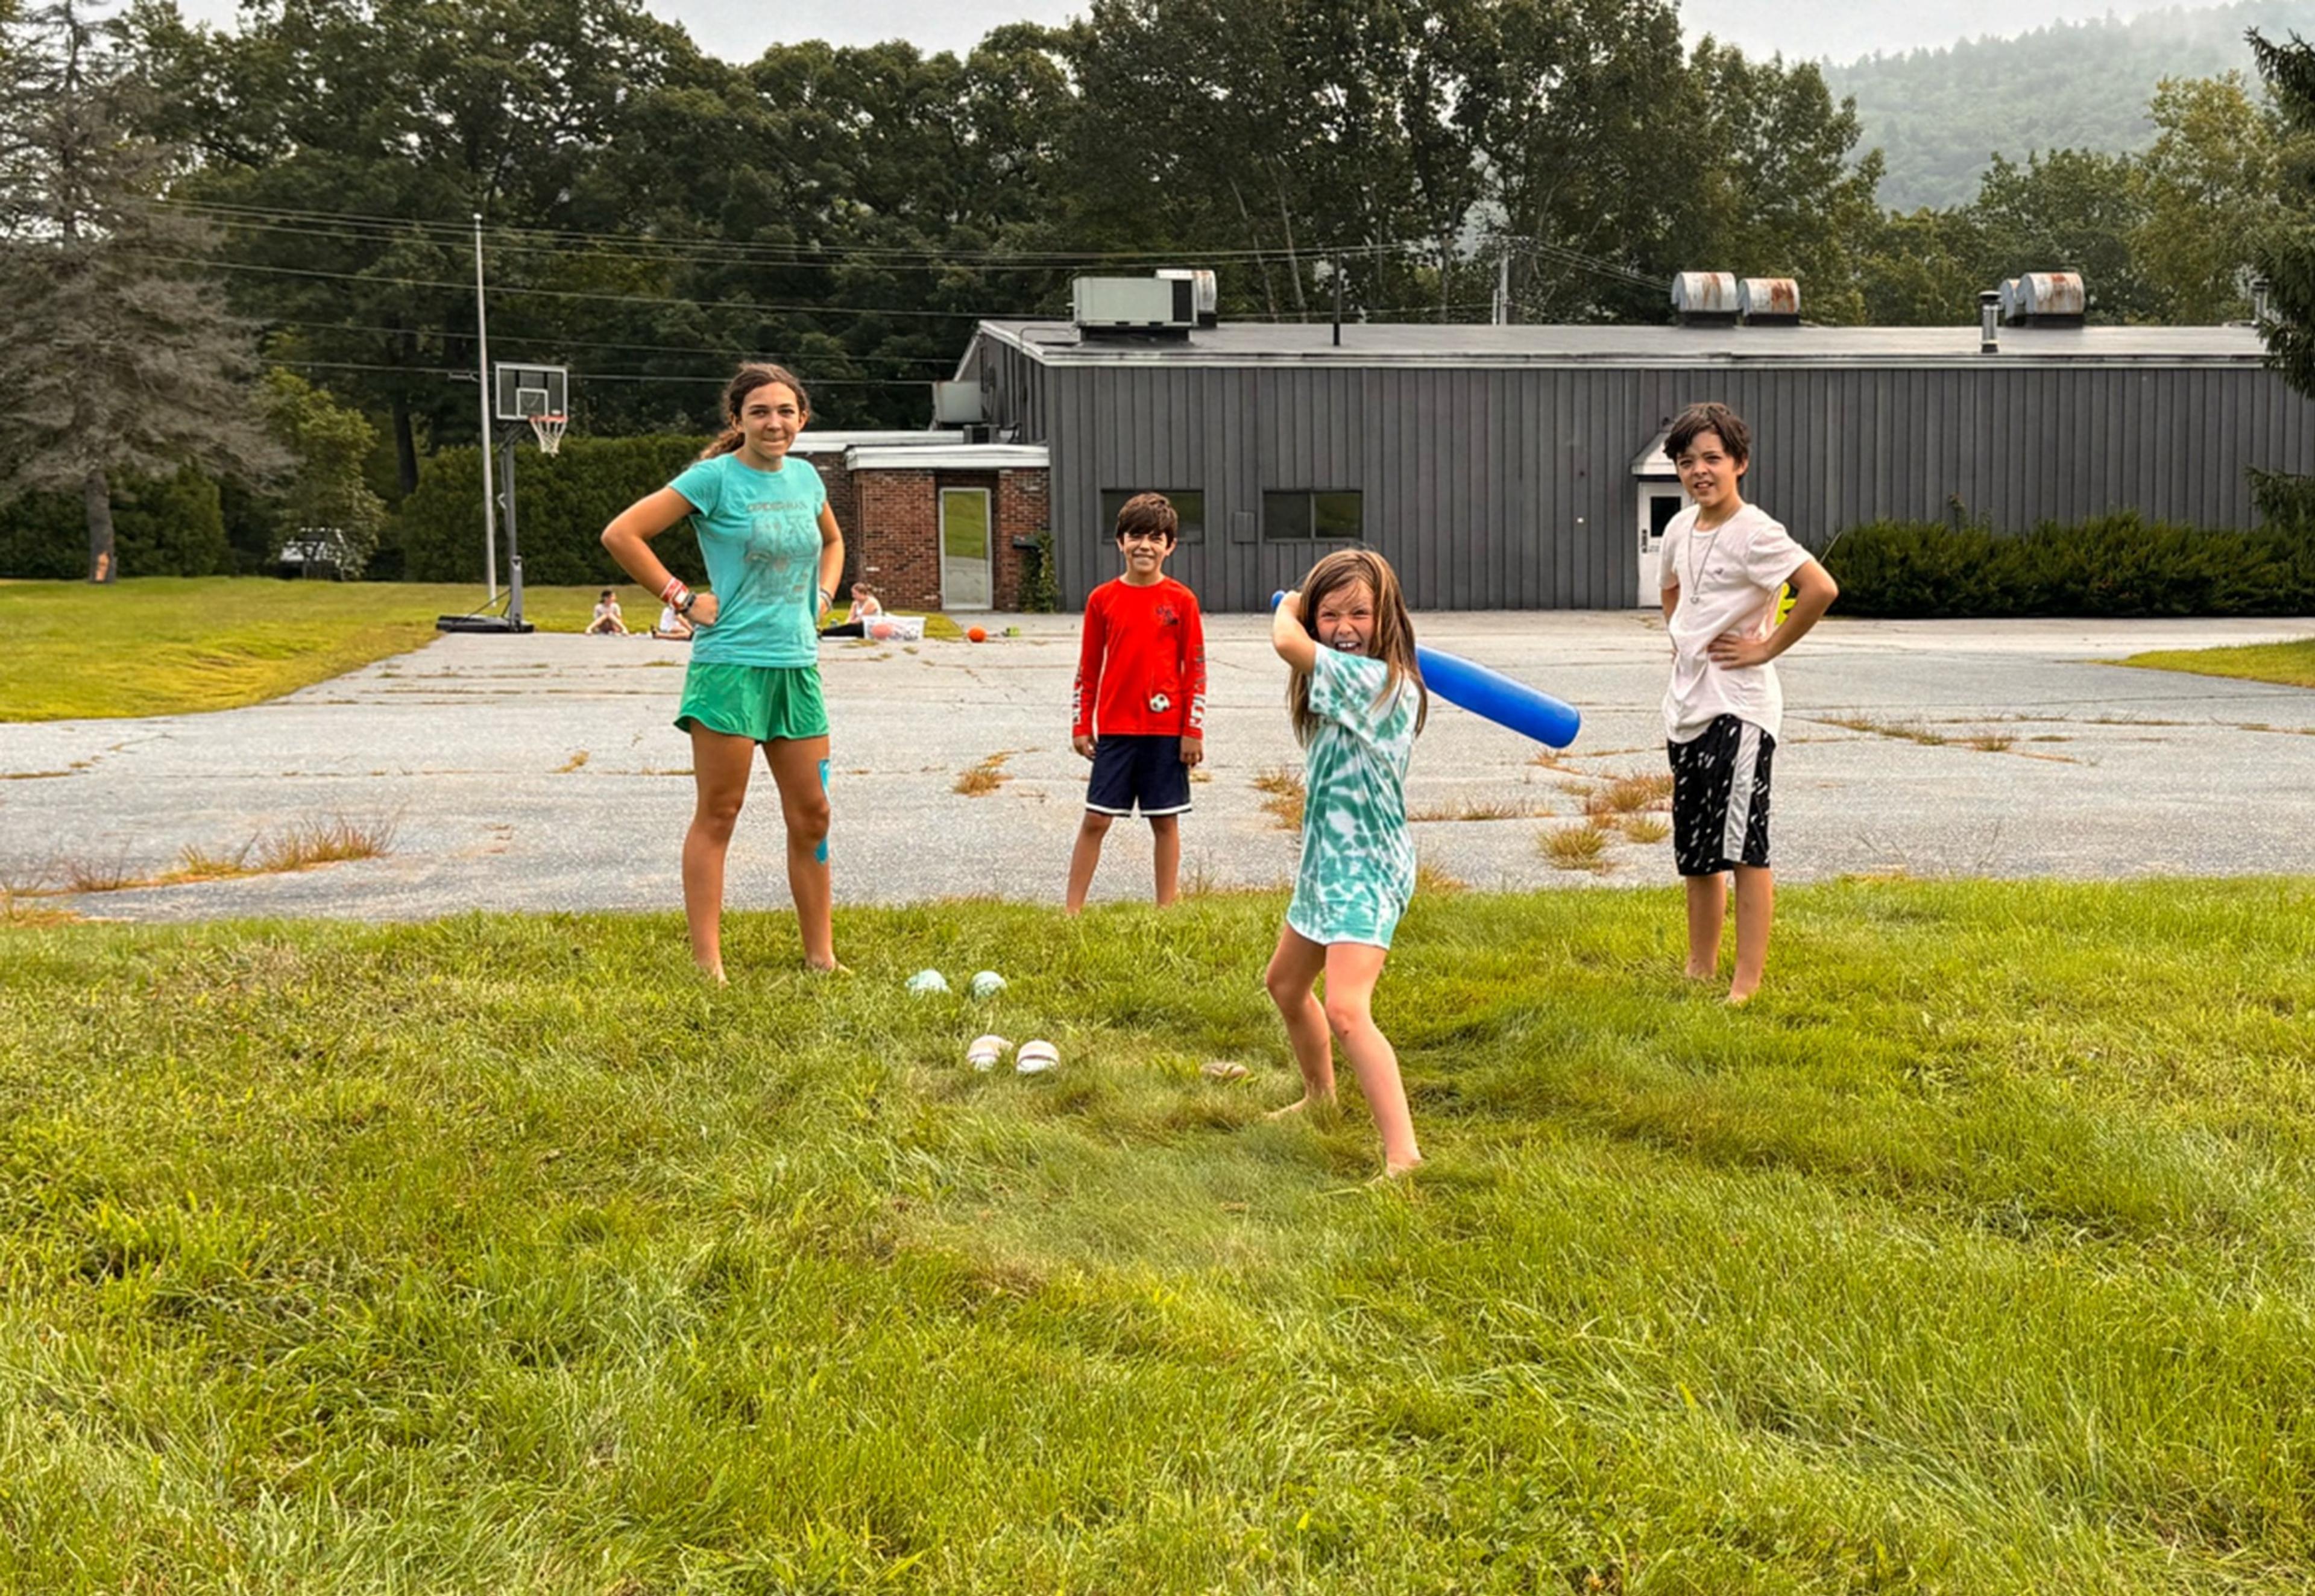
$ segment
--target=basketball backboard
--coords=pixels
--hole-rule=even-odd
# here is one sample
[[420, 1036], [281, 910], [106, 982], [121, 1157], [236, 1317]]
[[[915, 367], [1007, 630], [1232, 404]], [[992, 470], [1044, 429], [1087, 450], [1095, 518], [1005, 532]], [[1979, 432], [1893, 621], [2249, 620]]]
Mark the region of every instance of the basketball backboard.
[[567, 368], [563, 367], [497, 361], [493, 366], [495, 417], [501, 421], [523, 421], [539, 415], [568, 415]]

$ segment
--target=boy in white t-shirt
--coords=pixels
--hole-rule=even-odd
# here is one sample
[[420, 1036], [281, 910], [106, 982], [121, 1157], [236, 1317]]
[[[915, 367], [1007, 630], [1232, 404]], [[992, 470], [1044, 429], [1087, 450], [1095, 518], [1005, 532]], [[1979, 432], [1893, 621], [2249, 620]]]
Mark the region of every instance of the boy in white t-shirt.
[[[1781, 722], [1782, 693], [1771, 661], [1806, 634], [1839, 594], [1835, 581], [1774, 519], [1743, 501], [1738, 488], [1749, 464], [1750, 433], [1743, 421], [1724, 403], [1691, 404], [1674, 421], [1663, 444], [1693, 504], [1672, 519], [1662, 544], [1662, 600], [1675, 657], [1663, 706], [1673, 777], [1674, 859], [1687, 887], [1688, 978], [1707, 980], [1716, 975], [1731, 870], [1735, 877], [1736, 959], [1728, 1001], [1742, 1004], [1755, 993], [1762, 979], [1774, 905], [1768, 835], [1771, 760]], [[1779, 588], [1788, 581], [1795, 593], [1790, 613], [1778, 624]]]

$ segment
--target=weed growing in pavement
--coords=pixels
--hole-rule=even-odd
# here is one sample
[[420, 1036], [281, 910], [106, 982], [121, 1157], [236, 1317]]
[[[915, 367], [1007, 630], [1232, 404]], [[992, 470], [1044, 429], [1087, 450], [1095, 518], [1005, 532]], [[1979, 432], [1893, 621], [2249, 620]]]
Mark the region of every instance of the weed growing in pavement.
[[952, 789], [962, 795], [977, 796], [992, 793], [1011, 777], [1001, 767], [1012, 755], [1012, 750], [1003, 750], [986, 757], [960, 774]]
[[1596, 817], [1589, 823], [1548, 829], [1539, 835], [1539, 847], [1545, 858], [1557, 868], [1595, 870], [1606, 867], [1604, 826], [1613, 823], [1604, 817]]
[[1554, 812], [1545, 801], [1527, 799], [1467, 799], [1432, 805], [1408, 812], [1409, 823], [1488, 821], [1545, 817]]
[[1261, 807], [1273, 817], [1276, 829], [1298, 832], [1302, 827], [1307, 795], [1301, 776], [1281, 767], [1269, 767], [1258, 772], [1252, 781], [1255, 790], [1267, 795]]

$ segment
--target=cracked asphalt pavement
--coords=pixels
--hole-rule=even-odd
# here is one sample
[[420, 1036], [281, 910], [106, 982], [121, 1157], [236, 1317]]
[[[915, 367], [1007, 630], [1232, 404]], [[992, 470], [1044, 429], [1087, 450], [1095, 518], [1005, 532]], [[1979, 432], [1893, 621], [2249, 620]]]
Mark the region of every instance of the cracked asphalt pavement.
[[[645, 638], [454, 636], [261, 706], [196, 716], [0, 725], [0, 886], [54, 886], [75, 872], [139, 879], [170, 871], [188, 846], [222, 853], [300, 823], [337, 820], [392, 831], [384, 856], [298, 872], [78, 895], [81, 913], [149, 921], [273, 916], [409, 919], [473, 910], [666, 910], [679, 905], [677, 852], [693, 803], [687, 740], [671, 726], [686, 648]], [[1787, 882], [1863, 873], [2080, 878], [2295, 872], [2315, 769], [2315, 691], [2113, 665], [2136, 651], [2315, 636], [2315, 621], [1868, 622], [1833, 617], [1779, 663], [1788, 701], [1774, 796], [1774, 861]], [[1087, 768], [1068, 744], [1077, 617], [994, 616], [991, 643], [828, 643], [821, 657], [833, 723], [834, 881], [839, 903], [901, 902], [979, 895], [1059, 902]], [[1658, 710], [1668, 651], [1660, 618], [1644, 612], [1418, 615], [1423, 639], [1544, 687], [1583, 711], [1583, 734], [1563, 759], [1539, 764], [1537, 746], [1442, 703], [1417, 747], [1408, 795], [1421, 856], [1432, 868], [1479, 888], [1669, 883], [1670, 844], [1613, 832], [1598, 870], [1556, 868], [1540, 845], [1616, 776], [1664, 770]], [[1264, 805], [1257, 778], [1299, 768], [1264, 616], [1210, 616], [1209, 761], [1184, 827], [1185, 885], [1267, 886], [1291, 875], [1298, 840]], [[761, 768], [732, 848], [727, 889], [732, 908], [785, 906], [777, 802]], [[1151, 862], [1148, 829], [1129, 821], [1112, 829], [1095, 899], [1147, 898]], [[960, 776], [985, 766], [998, 777], [976, 795], [958, 791]]]

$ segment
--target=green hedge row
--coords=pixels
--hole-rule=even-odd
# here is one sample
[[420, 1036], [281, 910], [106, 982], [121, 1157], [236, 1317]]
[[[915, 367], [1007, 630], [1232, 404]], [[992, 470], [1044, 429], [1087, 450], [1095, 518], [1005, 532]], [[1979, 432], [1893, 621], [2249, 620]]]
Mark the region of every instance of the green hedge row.
[[[218, 484], [206, 474], [189, 467], [160, 478], [124, 475], [114, 480], [111, 495], [117, 564], [123, 577], [232, 575], [242, 568], [227, 527]], [[82, 494], [75, 492], [30, 492], [0, 503], [0, 577], [39, 580], [85, 579], [89, 566], [86, 518]]]
[[[603, 527], [635, 501], [665, 485], [699, 454], [704, 440], [693, 435], [648, 435], [614, 439], [570, 438], [554, 457], [523, 447], [517, 468], [518, 534], [527, 584], [590, 585], [626, 581], [599, 544]], [[481, 462], [477, 448], [445, 448], [427, 460], [417, 489], [404, 501], [387, 541], [398, 543], [406, 581], [481, 581], [483, 574]], [[704, 581], [696, 538], [669, 534], [652, 545], [673, 572], [694, 583]], [[503, 571], [503, 536], [499, 552]]]
[[2072, 525], [2044, 523], [2023, 534], [2001, 535], [1980, 527], [1954, 528], [1937, 523], [1883, 522], [1852, 528], [1835, 539], [1823, 561], [1840, 585], [1840, 613], [1859, 616], [1947, 617], [2285, 615], [2315, 612], [2315, 540], [2277, 524], [2248, 531], [2200, 529], [2122, 512]]
[[[695, 435], [651, 435], [619, 439], [572, 439], [552, 458], [525, 447], [518, 465], [519, 529], [527, 582], [586, 586], [625, 580], [599, 546], [600, 530], [618, 511], [667, 483], [697, 456], [703, 440]], [[122, 576], [243, 574], [270, 570], [277, 516], [268, 501], [189, 467], [162, 478], [121, 477], [112, 492], [116, 543]], [[384, 581], [481, 581], [483, 559], [479, 452], [467, 447], [445, 449], [425, 460], [419, 485], [386, 527], [368, 573]], [[0, 577], [69, 580], [86, 576], [86, 522], [78, 493], [24, 494], [0, 506]], [[695, 538], [668, 535], [654, 545], [671, 569], [692, 582], [705, 580]]]

